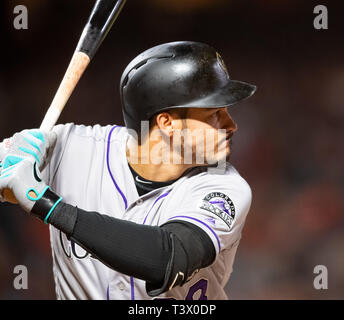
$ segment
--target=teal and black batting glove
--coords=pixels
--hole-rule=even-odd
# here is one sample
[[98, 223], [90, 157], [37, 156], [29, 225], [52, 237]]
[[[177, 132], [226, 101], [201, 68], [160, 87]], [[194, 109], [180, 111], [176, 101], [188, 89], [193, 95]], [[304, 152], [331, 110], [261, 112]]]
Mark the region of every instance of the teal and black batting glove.
[[[13, 164], [17, 163], [17, 158], [30, 158], [37, 163], [39, 170], [42, 171], [46, 165], [50, 155], [56, 143], [57, 137], [56, 132], [46, 132], [36, 129], [30, 130], [24, 130], [20, 132], [15, 134], [11, 139], [6, 153], [6, 157], [3, 161], [3, 170], [9, 167]], [[7, 157], [9, 154], [12, 157]]]
[[[4, 163], [12, 163], [1, 171], [0, 180], [0, 195], [2, 196], [4, 189], [11, 189], [19, 204], [25, 211], [34, 215], [47, 223], [49, 217], [56, 207], [62, 198], [51, 191], [41, 177], [37, 162], [30, 157], [26, 158], [21, 158], [17, 156], [7, 155], [5, 159]], [[1, 196], [1, 202], [6, 200]]]

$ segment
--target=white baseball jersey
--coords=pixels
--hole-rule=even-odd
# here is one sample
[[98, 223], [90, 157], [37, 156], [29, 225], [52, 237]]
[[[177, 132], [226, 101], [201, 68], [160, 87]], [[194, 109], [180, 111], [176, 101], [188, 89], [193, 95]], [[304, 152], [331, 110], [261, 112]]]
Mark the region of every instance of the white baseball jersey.
[[[188, 282], [158, 296], [159, 299], [170, 298], [185, 300], [212, 299], [227, 299], [224, 287], [228, 281], [246, 217], [251, 203], [251, 192], [250, 187], [234, 168], [228, 164], [225, 173], [217, 173], [204, 167], [193, 168], [171, 185], [154, 190], [140, 197], [137, 192], [133, 177], [127, 162], [126, 153], [126, 144], [128, 137], [127, 129], [119, 126], [77, 126], [73, 124], [57, 125], [54, 130], [58, 135], [58, 141], [53, 153], [50, 163], [43, 173], [46, 181], [56, 193], [63, 197], [63, 201], [87, 211], [92, 211], [145, 225], [159, 226], [169, 221], [182, 220], [195, 224], [208, 234], [214, 245], [216, 252], [216, 258], [213, 264], [195, 273]], [[57, 299], [126, 299], [132, 300], [153, 299], [146, 293], [144, 281], [119, 273], [100, 262], [75, 243], [67, 239], [66, 235], [50, 225], [50, 235], [53, 260], [53, 268]]]

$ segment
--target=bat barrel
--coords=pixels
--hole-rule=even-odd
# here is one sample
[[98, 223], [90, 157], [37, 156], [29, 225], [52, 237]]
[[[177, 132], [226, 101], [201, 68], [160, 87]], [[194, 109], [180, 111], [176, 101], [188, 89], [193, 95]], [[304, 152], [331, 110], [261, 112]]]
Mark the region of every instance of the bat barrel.
[[127, 0], [98, 0], [95, 5], [93, 9], [89, 19], [83, 31], [82, 35], [76, 48], [76, 52], [82, 52], [88, 55], [91, 60], [104, 39], [111, 28], [121, 11]]

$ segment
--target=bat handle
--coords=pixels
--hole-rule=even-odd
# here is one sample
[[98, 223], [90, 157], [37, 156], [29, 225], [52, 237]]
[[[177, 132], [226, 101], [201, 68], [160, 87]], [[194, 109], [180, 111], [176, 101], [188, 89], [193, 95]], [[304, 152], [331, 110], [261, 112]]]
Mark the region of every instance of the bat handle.
[[40, 130], [45, 131], [47, 132], [52, 130], [53, 127], [56, 123], [61, 113], [61, 112], [58, 108], [52, 107], [50, 107], [47, 112], [40, 126]]
[[67, 102], [80, 79], [82, 75], [86, 69], [90, 61], [90, 59], [88, 55], [80, 51], [76, 51], [73, 56], [65, 74], [62, 81], [50, 106], [46, 114], [40, 127], [41, 130], [46, 131], [50, 131], [56, 123]]

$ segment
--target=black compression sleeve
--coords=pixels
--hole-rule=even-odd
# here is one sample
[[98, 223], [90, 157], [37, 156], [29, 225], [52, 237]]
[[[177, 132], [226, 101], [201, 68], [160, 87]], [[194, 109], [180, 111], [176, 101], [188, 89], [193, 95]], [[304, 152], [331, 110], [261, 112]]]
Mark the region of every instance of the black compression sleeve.
[[181, 271], [185, 274], [183, 281], [178, 281], [175, 285], [183, 284], [189, 275], [196, 269], [205, 267], [211, 263], [215, 257], [215, 249], [208, 235], [202, 230], [193, 224], [185, 222], [171, 222], [161, 227], [146, 226], [132, 222], [114, 218], [94, 212], [88, 212], [64, 203], [59, 203], [47, 221], [68, 235], [67, 236], [109, 267], [117, 271], [146, 281], [149, 289], [155, 295], [168, 290], [173, 281], [174, 273]]
[[128, 275], [154, 283], [159, 283], [163, 281], [165, 273], [166, 266], [170, 258], [170, 244], [168, 232], [158, 227], [146, 226], [100, 214], [96, 212], [88, 212], [78, 208], [67, 204], [63, 204], [55, 209], [53, 216], [47, 221], [55, 226], [60, 227], [64, 223], [59, 223], [60, 217], [73, 216], [77, 216], [73, 231], [68, 235], [70, 239], [74, 241], [106, 265], [124, 274]]

